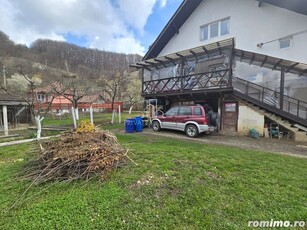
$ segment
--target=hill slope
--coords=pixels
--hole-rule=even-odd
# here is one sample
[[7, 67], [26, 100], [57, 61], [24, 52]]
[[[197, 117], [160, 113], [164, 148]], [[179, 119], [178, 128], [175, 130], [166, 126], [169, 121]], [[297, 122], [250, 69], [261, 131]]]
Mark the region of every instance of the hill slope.
[[33, 42], [29, 48], [24, 45], [14, 44], [5, 33], [0, 31], [0, 57], [2, 57], [2, 66], [4, 64], [3, 60], [4, 60], [10, 57], [21, 58], [32, 63], [40, 63], [47, 66], [66, 71], [68, 71], [86, 76], [91, 79], [97, 79], [103, 75], [107, 75], [111, 72], [121, 72], [128, 71], [129, 65], [140, 60], [142, 56], [135, 54], [127, 54], [111, 52], [85, 48], [64, 42], [40, 39]]

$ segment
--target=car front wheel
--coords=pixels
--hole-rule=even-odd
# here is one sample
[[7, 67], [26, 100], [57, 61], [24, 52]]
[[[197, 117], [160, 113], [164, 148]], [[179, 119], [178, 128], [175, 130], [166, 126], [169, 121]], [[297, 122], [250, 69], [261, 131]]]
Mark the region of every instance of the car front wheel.
[[196, 126], [194, 125], [189, 125], [187, 126], [185, 131], [187, 136], [192, 138], [197, 137], [199, 133], [198, 134], [198, 130]]
[[152, 127], [155, 132], [156, 130], [156, 132], [161, 130], [161, 129], [160, 125], [158, 121], [153, 121], [152, 123]]

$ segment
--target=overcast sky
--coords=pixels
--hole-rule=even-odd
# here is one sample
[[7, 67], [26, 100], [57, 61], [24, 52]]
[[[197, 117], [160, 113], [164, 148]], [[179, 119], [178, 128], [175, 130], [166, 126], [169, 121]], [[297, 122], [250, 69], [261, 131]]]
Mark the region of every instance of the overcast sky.
[[84, 47], [97, 48], [103, 50], [119, 52], [144, 54], [148, 49], [148, 47], [156, 38], [183, 0], [0, 0], [0, 29], [5, 33], [16, 43], [26, 44], [28, 47], [34, 41], [39, 38], [46, 38], [50, 39], [70, 42]]

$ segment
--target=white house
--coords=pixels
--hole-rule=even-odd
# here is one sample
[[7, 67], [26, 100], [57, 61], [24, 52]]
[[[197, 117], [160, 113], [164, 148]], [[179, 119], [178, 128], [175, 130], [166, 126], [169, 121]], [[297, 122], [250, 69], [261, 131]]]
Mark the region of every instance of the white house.
[[[163, 56], [183, 50], [190, 49], [195, 47], [230, 38], [235, 38], [236, 48], [257, 53], [294, 61], [299, 62], [307, 63], [307, 2], [303, 0], [277, 0], [273, 1], [239, 0], [202, 0], [199, 4], [183, 24], [160, 52], [158, 56]], [[283, 7], [283, 2], [291, 4], [289, 7]], [[280, 6], [268, 4], [271, 2]]]
[[307, 90], [300, 88], [299, 92], [294, 92], [298, 85], [306, 85], [307, 79], [307, 19], [307, 0], [184, 0], [178, 9], [149, 49], [142, 61], [138, 62], [134, 66], [141, 69], [143, 82], [142, 94], [146, 99], [155, 98], [166, 109], [176, 104], [194, 103], [208, 105], [221, 114], [221, 131], [232, 131], [247, 134], [250, 128], [256, 128], [262, 135], [264, 124], [278, 123], [282, 131], [291, 133], [295, 140], [302, 136], [307, 139], [305, 133], [298, 133], [287, 124], [281, 120], [286, 118], [292, 125], [296, 124], [307, 127]]

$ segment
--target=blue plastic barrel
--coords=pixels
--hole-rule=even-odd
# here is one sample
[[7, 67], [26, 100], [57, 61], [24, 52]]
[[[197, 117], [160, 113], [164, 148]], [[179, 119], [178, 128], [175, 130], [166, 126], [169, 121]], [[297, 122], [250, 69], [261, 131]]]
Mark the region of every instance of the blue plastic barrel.
[[142, 117], [135, 117], [135, 128], [136, 132], [142, 132], [143, 128], [143, 122]]
[[135, 119], [126, 119], [125, 122], [125, 132], [128, 133], [133, 133], [135, 130]]

